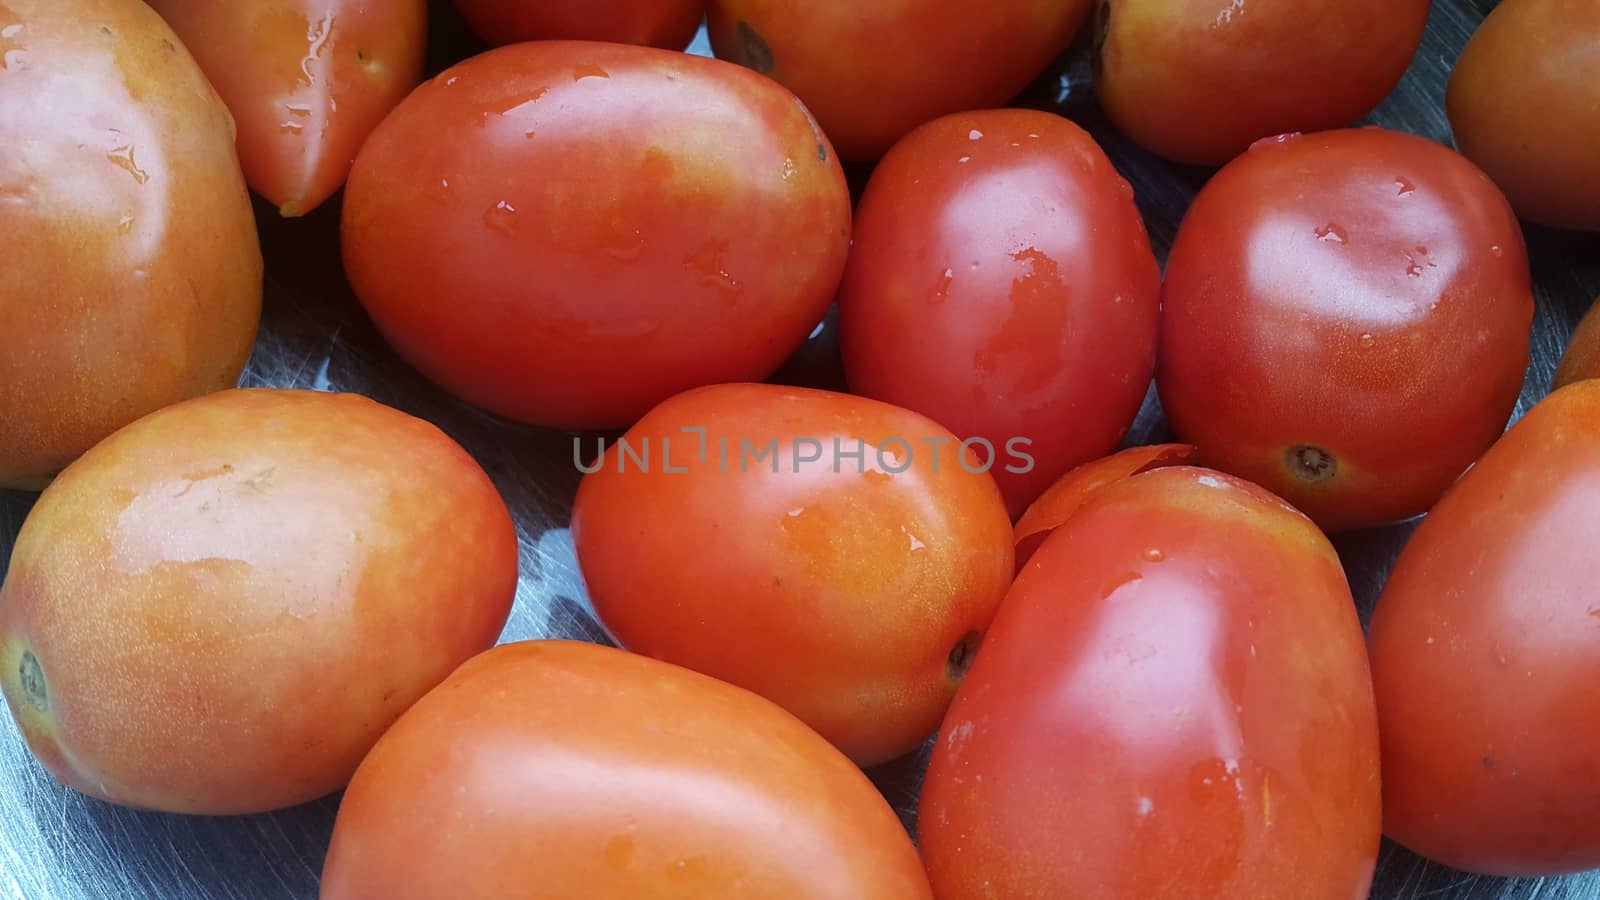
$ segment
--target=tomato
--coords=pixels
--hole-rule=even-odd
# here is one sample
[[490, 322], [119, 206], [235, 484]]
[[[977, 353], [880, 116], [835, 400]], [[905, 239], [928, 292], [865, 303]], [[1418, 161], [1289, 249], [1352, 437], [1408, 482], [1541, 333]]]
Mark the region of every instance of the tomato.
[[934, 731], [1014, 571], [1010, 522], [981, 450], [916, 413], [853, 395], [746, 383], [711, 387], [679, 395], [655, 408], [593, 464], [580, 485], [571, 522], [577, 557], [600, 621], [622, 646], [752, 689], [796, 715], [865, 766], [908, 754]]
[[560, 428], [622, 429], [672, 394], [705, 384], [766, 379], [800, 345], [829, 308], [845, 265], [851, 221], [850, 197], [839, 161], [800, 103], [777, 84], [729, 63], [649, 48], [575, 42], [516, 44], [467, 60], [422, 86], [375, 132], [358, 157], [344, 200], [343, 240], [345, 264], [356, 292], [390, 342], [423, 373], [472, 404], [517, 421]]
[[1600, 608], [1595, 592], [1600, 562], [1593, 549], [1600, 543], [1600, 382], [1588, 381], [1560, 390], [1535, 406], [1444, 498], [1407, 543], [1383, 591], [1371, 624], [1370, 643], [1382, 734], [1386, 833], [1417, 852], [1469, 872], [1515, 875], [1551, 875], [1600, 868], [1600, 700], [1593, 688], [1600, 674]]
[[324, 871], [321, 900], [382, 897], [388, 900], [497, 900], [512, 895], [608, 900], [932, 900], [915, 851], [890, 807], [858, 769], [803, 724], [756, 695], [676, 667], [593, 644], [541, 640], [501, 646], [469, 662], [404, 716], [363, 762], [342, 802]]
[[228, 112], [170, 29], [139, 0], [7, 0], [0, 8], [0, 244], [8, 250], [0, 280], [0, 488], [41, 488], [51, 476], [109, 433], [164, 405], [236, 385], [252, 347], [259, 321], [264, 269], [249, 197], [239, 170]]
[[108, 802], [192, 815], [264, 812], [314, 799], [342, 787], [366, 752], [401, 712], [464, 661], [494, 643], [509, 614], [518, 574], [517, 535], [501, 496], [469, 455], [432, 425], [354, 395], [258, 389], [223, 392], [166, 408], [119, 431], [77, 460], [44, 492], [20, 531], [0, 598], [0, 687], [34, 755], [64, 784]]
[[711, 0], [708, 7], [709, 35], [715, 54], [771, 76], [792, 89], [816, 115], [841, 154], [851, 160], [875, 160], [915, 127], [952, 112], [1000, 106], [1018, 94], [1067, 47], [1088, 16], [1090, 0], [875, 0], [871, 2], [794, 3], [789, 0]]
[[1137, 447], [1074, 468], [1043, 493], [1019, 518], [1014, 528], [1017, 563], [1019, 572], [1046, 538], [1058, 527], [1070, 519], [1092, 494], [1104, 487], [1145, 471], [1185, 463], [1193, 464], [1194, 448], [1186, 445], [1169, 444]]
[[1300, 0], [1294, 3], [1219, 0], [1099, 0], [1095, 91], [1102, 107], [1116, 126], [1150, 151], [1182, 163], [1221, 165], [1246, 150], [1255, 140], [1289, 132], [1306, 132], [1345, 127], [1370, 112], [1396, 87], [1420, 46], [1430, 7], [1430, 0]]
[[1561, 360], [1554, 378], [1554, 387], [1559, 388], [1577, 381], [1600, 377], [1600, 299], [1583, 319], [1574, 333]]
[[239, 155], [249, 185], [288, 217], [300, 216], [322, 205], [344, 182], [359, 147], [380, 121], [420, 81], [427, 31], [427, 0], [255, 0], [227, 3], [210, 0], [148, 0], [190, 48], [231, 111], [238, 128]]
[[1458, 146], [1496, 181], [1522, 216], [1539, 224], [1600, 232], [1600, 157], [1594, 149], [1600, 142], [1600, 59], [1593, 51], [1600, 38], [1600, 5], [1568, 0], [1505, 0], [1491, 11], [1456, 63], [1450, 79], [1446, 107]]
[[918, 823], [922, 851], [939, 900], [978, 898], [1364, 900], [1372, 881], [1380, 840], [1379, 752], [1374, 702], [1359, 622], [1338, 558], [1322, 534], [1304, 517], [1253, 485], [1202, 468], [1170, 467], [1139, 474], [1099, 490], [1041, 546], [1008, 594], [940, 732], [923, 788]]
[[704, 17], [705, 0], [510, 0], [454, 0], [454, 4], [475, 32], [486, 41], [496, 46], [532, 40], [589, 40], [653, 46], [670, 50], [682, 50], [692, 41]]
[[1415, 136], [1371, 128], [1288, 137], [1263, 143], [1224, 169], [1201, 191], [1182, 223], [1167, 265], [1157, 381], [1163, 406], [1179, 436], [1198, 447], [1208, 464], [1261, 484], [1333, 530], [1381, 524], [1421, 514], [1501, 434], [1512, 412], [1529, 364], [1534, 299], [1522, 231], [1505, 199], [1477, 168], [1445, 147]]
[[1071, 467], [1105, 455], [1118, 445], [1140, 409], [1155, 369], [1161, 274], [1131, 189], [1089, 134], [1062, 117], [1039, 111], [1012, 109], [955, 114], [925, 125], [897, 144], [876, 168], [858, 209], [855, 238], [839, 297], [842, 354], [852, 390], [922, 412], [964, 437], [979, 436], [1027, 454], [1029, 461], [992, 470], [1015, 516], [1043, 491]]

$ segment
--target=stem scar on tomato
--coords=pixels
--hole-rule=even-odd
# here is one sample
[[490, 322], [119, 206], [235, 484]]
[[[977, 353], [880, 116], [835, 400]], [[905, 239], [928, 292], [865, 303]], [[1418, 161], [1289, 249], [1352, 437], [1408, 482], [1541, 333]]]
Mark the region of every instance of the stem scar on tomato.
[[950, 680], [955, 683], [960, 683], [969, 671], [982, 641], [982, 635], [974, 630], [965, 634], [950, 651], [947, 662], [947, 673]]
[[775, 66], [775, 59], [771, 48], [760, 35], [748, 22], [740, 21], [737, 26], [739, 62], [749, 68], [769, 76], [773, 73]]
[[1301, 445], [1289, 449], [1286, 455], [1286, 463], [1295, 477], [1306, 483], [1319, 483], [1333, 478], [1337, 472], [1337, 459], [1324, 449], [1311, 445]]
[[48, 712], [50, 707], [47, 684], [40, 663], [31, 651], [23, 651], [19, 667], [19, 680], [23, 695], [29, 704], [41, 713]]

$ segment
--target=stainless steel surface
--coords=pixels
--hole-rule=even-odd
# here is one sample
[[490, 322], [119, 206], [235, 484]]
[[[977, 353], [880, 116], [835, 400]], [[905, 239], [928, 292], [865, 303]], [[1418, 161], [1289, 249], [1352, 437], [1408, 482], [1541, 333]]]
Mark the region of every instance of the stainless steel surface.
[[[474, 453], [499, 484], [520, 525], [523, 574], [505, 641], [555, 635], [605, 641], [588, 610], [566, 526], [577, 479], [569, 437], [506, 425], [453, 401], [404, 366], [381, 342], [338, 274], [337, 208], [327, 208], [307, 220], [285, 224], [261, 206], [269, 284], [263, 331], [246, 383], [358, 391], [436, 422]], [[314, 896], [338, 798], [270, 815], [229, 819], [197, 819], [136, 812], [106, 806], [61, 788], [32, 760], [8, 718], [0, 726], [0, 900], [308, 900]], [[1131, 146], [1098, 117], [1088, 87], [1089, 69], [1081, 47], [1033, 88], [1022, 102], [1060, 110], [1091, 129], [1135, 185], [1155, 246], [1163, 256], [1204, 173], [1164, 165]], [[1587, 305], [1600, 291], [1600, 239], [1528, 229], [1539, 299], [1533, 361], [1518, 414], [1545, 393], [1562, 346]], [[1400, 88], [1371, 120], [1447, 142], [1442, 98], [1449, 68], [1490, 1], [1436, 0], [1426, 41]], [[1386, 844], [1373, 897], [1379, 900], [1600, 900], [1600, 875], [1516, 881], [1471, 877], [1430, 864]], [[1409, 529], [1404, 526], [1342, 537], [1338, 542], [1363, 613], [1370, 611], [1385, 572]], [[780, 375], [783, 380], [825, 386], [840, 386], [830, 322]], [[871, 773], [910, 826], [923, 756]], [[435, 14], [435, 68], [473, 49], [458, 23], [441, 7]], [[31, 502], [30, 496], [0, 493], [0, 568]], [[1165, 429], [1152, 401], [1129, 437], [1135, 443], [1164, 436]], [[694, 49], [707, 53], [703, 34]]]

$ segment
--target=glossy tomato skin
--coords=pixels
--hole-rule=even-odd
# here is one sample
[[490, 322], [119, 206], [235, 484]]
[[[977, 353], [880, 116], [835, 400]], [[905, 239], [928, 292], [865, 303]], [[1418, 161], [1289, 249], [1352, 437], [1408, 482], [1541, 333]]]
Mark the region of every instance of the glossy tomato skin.
[[259, 0], [222, 4], [209, 0], [149, 0], [190, 49], [230, 109], [237, 125], [239, 156], [249, 185], [287, 216], [300, 216], [318, 207], [343, 185], [363, 140], [421, 79], [427, 27], [427, 0]]
[[496, 900], [535, 889], [540, 897], [582, 897], [594, 900], [932, 900], [915, 851], [893, 812], [865, 776], [837, 751], [791, 716], [754, 694], [671, 665], [593, 644], [540, 640], [501, 646], [469, 662], [404, 716], [362, 764], [342, 802], [324, 872], [321, 900], [381, 897], [391, 900]]
[[652, 46], [670, 50], [682, 50], [690, 44], [704, 17], [705, 0], [537, 0], [454, 0], [454, 5], [478, 35], [495, 46], [534, 40], [587, 40]]
[[1173, 467], [1150, 471], [1100, 489], [1042, 545], [1012, 587], [942, 728], [923, 789], [918, 821], [920, 846], [940, 900], [1055, 900], [1224, 900], [1366, 900], [1379, 850], [1380, 798], [1376, 715], [1359, 621], [1336, 553], [1312, 523], [1261, 489], [1208, 469]]
[[864, 766], [910, 753], [936, 729], [971, 656], [1014, 572], [1010, 525], [998, 490], [978, 459], [962, 456], [953, 434], [918, 414], [858, 396], [747, 383], [710, 387], [682, 394], [657, 407], [612, 447], [580, 485], [571, 523], [577, 556], [599, 619], [622, 646], [752, 689], [792, 712]]
[[1592, 50], [1600, 40], [1600, 5], [1562, 0], [1506, 0], [1492, 10], [1454, 66], [1447, 94], [1447, 110], [1458, 147], [1496, 181], [1521, 215], [1533, 222], [1563, 228], [1600, 232], [1600, 122], [1600, 60]]
[[711, 0], [708, 6], [708, 29], [715, 54], [774, 77], [801, 97], [846, 159], [875, 160], [915, 127], [953, 112], [1000, 106], [1019, 94], [1067, 46], [1089, 15], [1089, 0], [990, 0], [981, 4], [960, 0], [887, 0], [801, 4], [783, 0]]
[[220, 815], [262, 812], [314, 800], [343, 786], [371, 746], [400, 713], [467, 659], [493, 644], [507, 618], [517, 582], [517, 539], [509, 513], [492, 483], [467, 453], [430, 424], [356, 395], [256, 389], [225, 391], [163, 409], [117, 432], [75, 462], [43, 494], [20, 530], [0, 598], [0, 687], [33, 753], [62, 783], [107, 802], [175, 813]]
[[1509, 875], [1555, 875], [1600, 867], [1600, 704], [1593, 687], [1600, 672], [1600, 603], [1595, 602], [1600, 562], [1593, 549], [1600, 543], [1600, 382], [1588, 381], [1559, 390], [1535, 406], [1446, 496], [1415, 532], [1396, 563], [1371, 622], [1370, 645], [1383, 739], [1386, 833], [1419, 853], [1465, 871]]
[[1454, 152], [1421, 138], [1369, 127], [1266, 141], [1224, 169], [1201, 191], [1182, 224], [1167, 265], [1157, 382], [1164, 408], [1180, 437], [1198, 446], [1208, 464], [1264, 485], [1331, 530], [1381, 524], [1421, 514], [1500, 435], [1513, 409], [1529, 365], [1533, 304], [1530, 272], [1520, 227], [1504, 198], [1478, 169]]
[[42, 488], [54, 474], [111, 432], [163, 406], [236, 384], [257, 333], [262, 291], [262, 259], [249, 197], [239, 170], [229, 113], [172, 31], [138, 0], [10, 0], [0, 8], [0, 202], [0, 246], [9, 250], [0, 277], [0, 488]]
[[1554, 380], [1554, 387], [1559, 388], [1578, 381], [1600, 377], [1600, 301], [1597, 301], [1581, 321], [1573, 335], [1559, 364]]
[[1103, 37], [1096, 59], [1096, 92], [1101, 104], [1117, 127], [1152, 152], [1182, 163], [1220, 166], [1244, 151], [1256, 140], [1283, 133], [1317, 131], [1348, 126], [1371, 111], [1395, 88], [1419, 47], [1430, 8], [1430, 0], [1301, 0], [1295, 3], [1247, 3], [1241, 0], [1100, 0], [1097, 25]]
[[561, 428], [624, 428], [662, 399], [703, 384], [765, 379], [806, 339], [833, 299], [846, 259], [852, 213], [840, 163], [800, 103], [775, 83], [729, 63], [649, 48], [578, 42], [537, 42], [504, 47], [463, 62], [420, 87], [376, 131], [357, 159], [344, 200], [343, 258], [357, 294], [391, 343], [426, 375], [469, 402], [516, 421]]
[[1122, 439], [1145, 398], [1155, 366], [1161, 275], [1130, 187], [1088, 133], [1060, 116], [1038, 111], [1010, 109], [954, 114], [921, 127], [896, 145], [875, 170], [857, 212], [855, 238], [839, 298], [842, 349], [847, 377], [853, 391], [922, 412], [964, 437], [985, 437], [999, 452], [1017, 438], [1030, 460], [1008, 459], [992, 470], [1015, 516], [1068, 469], [1111, 452]]

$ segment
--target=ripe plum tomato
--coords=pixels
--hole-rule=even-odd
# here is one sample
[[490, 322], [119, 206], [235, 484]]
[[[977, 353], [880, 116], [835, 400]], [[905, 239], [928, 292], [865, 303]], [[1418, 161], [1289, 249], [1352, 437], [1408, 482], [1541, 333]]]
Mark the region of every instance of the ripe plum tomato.
[[872, 0], [827, 0], [803, 4], [787, 0], [710, 0], [708, 11], [709, 35], [716, 54], [770, 76], [794, 90], [814, 113], [843, 156], [850, 160], [875, 160], [916, 126], [953, 112], [1001, 106], [1019, 93], [1066, 49], [1088, 16], [1091, 0]]
[[1416, 136], [1367, 127], [1264, 141], [1219, 172], [1198, 195], [1181, 226], [1167, 265], [1157, 381], [1165, 411], [1182, 439], [1196, 445], [1208, 464], [1261, 484], [1332, 530], [1378, 525], [1419, 515], [1504, 431], [1529, 367], [1534, 302], [1528, 260], [1519, 224], [1505, 199], [1481, 171], [1450, 149]]
[[839, 298], [842, 349], [847, 378], [853, 391], [922, 412], [963, 437], [982, 436], [999, 448], [1015, 440], [1032, 462], [992, 470], [1013, 515], [1018, 515], [1050, 484], [1072, 467], [1105, 455], [1118, 446], [1145, 398], [1155, 366], [1161, 274], [1130, 187], [1088, 133], [1062, 117], [1039, 111], [1012, 109], [954, 114], [923, 126], [897, 144], [876, 168], [858, 209], [855, 237]]
[[1169, 444], [1131, 448], [1110, 456], [1074, 468], [1049, 488], [1026, 510], [1014, 527], [1017, 564], [1019, 572], [1050, 533], [1071, 518], [1093, 493], [1108, 485], [1152, 469], [1182, 464], [1194, 465], [1194, 448], [1187, 445]]
[[1222, 165], [1247, 149], [1255, 140], [1283, 133], [1346, 127], [1373, 110], [1396, 86], [1418, 50], [1430, 9], [1430, 0], [1297, 0], [1291, 3], [1232, 0], [1099, 0], [1097, 18], [1096, 93], [1111, 120], [1139, 144], [1166, 158], [1189, 164]]
[[220, 3], [215, 0], [149, 0], [195, 55], [205, 73], [226, 102], [237, 124], [239, 156], [249, 185], [288, 218], [315, 210], [343, 184], [360, 146], [385, 115], [413, 89], [421, 77], [427, 30], [427, 0], [254, 0]]
[[229, 113], [172, 30], [140, 0], [6, 0], [0, 7], [0, 246], [6, 253], [0, 268], [0, 488], [40, 489], [68, 463], [117, 429], [164, 406], [237, 384], [258, 330], [264, 269], [250, 199], [239, 167]]
[[1412, 850], [1461, 870], [1496, 875], [1557, 875], [1600, 867], [1600, 697], [1593, 687], [1600, 678], [1600, 555], [1600, 381], [1587, 381], [1558, 390], [1532, 408], [1457, 484], [1422, 523], [1401, 554], [1374, 612], [1369, 639], [1382, 733], [1386, 833]]
[[1263, 490], [1215, 471], [1177, 466], [1144, 472], [1102, 488], [1044, 542], [1011, 588], [939, 734], [923, 789], [918, 820], [921, 849], [939, 900], [1237, 900], [1361, 900], [1368, 896], [1380, 843], [1379, 749], [1372, 687], [1354, 603], [1334, 548], [1309, 520]]
[[1453, 68], [1445, 103], [1458, 147], [1496, 181], [1522, 216], [1536, 223], [1563, 228], [1600, 232], [1600, 103], [1600, 4], [1567, 0], [1505, 0], [1491, 11]]
[[407, 98], [364, 145], [347, 187], [342, 228], [345, 264], [353, 287], [385, 337], [421, 372], [477, 407], [523, 423], [570, 429], [624, 428], [664, 399], [691, 387], [768, 378], [823, 319], [844, 269], [851, 224], [850, 196], [839, 162], [803, 106], [778, 84], [730, 63], [650, 48], [595, 43], [554, 41], [517, 44], [482, 54], [443, 72]]
[[322, 883], [321, 900], [499, 900], [511, 896], [637, 900], [933, 900], [915, 851], [894, 813], [861, 771], [802, 723], [759, 696], [693, 672], [608, 647], [564, 641], [533, 641], [501, 646], [470, 661], [416, 705], [386, 734], [355, 775], [340, 807]]
[[1600, 377], [1600, 300], [1597, 300], [1574, 333], [1560, 362], [1555, 376], [1554, 387], [1559, 388], [1577, 381]]
[[1014, 571], [1010, 520], [980, 451], [965, 453], [954, 434], [918, 414], [866, 398], [806, 389], [744, 383], [710, 387], [678, 395], [653, 410], [601, 457], [580, 485], [571, 523], [577, 556], [601, 623], [623, 646], [754, 690], [792, 712], [863, 765], [881, 763], [910, 752], [935, 730]]
[[532, 0], [454, 0], [454, 5], [478, 35], [495, 46], [534, 40], [588, 40], [652, 46], [670, 50], [682, 50], [690, 44], [704, 17], [705, 0]]
[[432, 425], [359, 396], [305, 391], [229, 390], [165, 408], [115, 433], [69, 466], [42, 495], [21, 528], [0, 597], [0, 688], [34, 755], [64, 784], [107, 802], [177, 813], [216, 815], [263, 812], [307, 802], [342, 788], [377, 738], [404, 710], [466, 660], [493, 645], [508, 617], [518, 578], [517, 536], [510, 515], [491, 481], [469, 455]]

